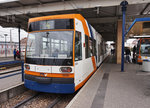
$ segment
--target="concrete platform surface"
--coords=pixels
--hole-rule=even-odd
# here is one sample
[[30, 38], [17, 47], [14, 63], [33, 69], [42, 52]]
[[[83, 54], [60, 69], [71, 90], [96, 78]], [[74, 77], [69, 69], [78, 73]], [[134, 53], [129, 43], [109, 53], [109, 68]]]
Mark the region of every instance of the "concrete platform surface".
[[68, 105], [66, 108], [150, 108], [150, 74], [145, 72], [140, 72], [141, 67], [139, 65], [135, 64], [125, 64], [125, 72], [120, 72], [121, 68], [121, 66], [114, 63], [112, 62], [113, 58], [109, 57], [106, 61], [97, 71], [88, 81], [77, 94]]
[[14, 58], [12, 57], [0, 57], [0, 62], [5, 62], [10, 61], [14, 61]]
[[21, 66], [16, 67], [5, 70], [1, 70], [0, 73], [0, 92], [2, 92], [15, 86], [19, 84], [20, 84], [24, 83], [22, 81], [22, 77]]
[[[5, 62], [14, 61], [14, 57], [0, 57], [0, 62]], [[21, 59], [23, 62], [24, 60], [24, 56], [21, 56]], [[16, 60], [20, 60], [20, 59], [16, 58]]]

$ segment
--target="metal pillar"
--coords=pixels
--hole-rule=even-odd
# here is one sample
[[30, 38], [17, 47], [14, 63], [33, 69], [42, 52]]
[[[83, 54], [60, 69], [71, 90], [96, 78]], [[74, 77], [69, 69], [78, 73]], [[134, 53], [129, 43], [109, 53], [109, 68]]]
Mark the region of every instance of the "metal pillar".
[[7, 57], [7, 50], [6, 45], [7, 47], [6, 42], [6, 38], [7, 34], [4, 34], [5, 38], [5, 57]]
[[19, 48], [20, 58], [21, 60], [21, 54], [20, 41], [20, 30], [21, 26], [19, 24], [18, 28], [18, 32], [19, 40]]
[[128, 2], [126, 1], [122, 1], [120, 5], [122, 6], [122, 12], [123, 16], [122, 21], [123, 22], [122, 25], [122, 52], [121, 65], [121, 72], [125, 71], [124, 70], [124, 44], [125, 30], [125, 19], [126, 7], [128, 4]]
[[22, 60], [21, 64], [22, 70], [22, 82], [24, 82], [24, 62]]

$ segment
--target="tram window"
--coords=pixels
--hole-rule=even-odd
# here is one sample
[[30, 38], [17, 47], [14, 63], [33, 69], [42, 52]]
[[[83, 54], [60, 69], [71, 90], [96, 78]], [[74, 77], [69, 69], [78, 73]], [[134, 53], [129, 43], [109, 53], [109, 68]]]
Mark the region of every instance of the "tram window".
[[85, 57], [88, 58], [92, 56], [93, 55], [92, 46], [92, 40], [87, 36], [85, 36]]
[[40, 21], [36, 21], [38, 22], [33, 22], [29, 24], [29, 31], [28, 29], [29, 32], [34, 31], [38, 31], [40, 27]]
[[56, 20], [55, 21], [55, 29], [73, 29], [73, 19], [58, 19]]
[[92, 47], [93, 52], [93, 56], [96, 56], [96, 41], [97, 40], [93, 39], [93, 46], [92, 44], [93, 49]]
[[149, 39], [142, 39], [141, 42], [140, 49], [141, 55], [148, 56], [150, 56], [150, 43]]
[[73, 19], [56, 19], [54, 20], [46, 20], [34, 22], [31, 22], [29, 25], [29, 29], [28, 30], [29, 32], [42, 30], [46, 30], [59, 29], [73, 29], [74, 27], [74, 23]]
[[100, 44], [98, 44], [98, 62], [100, 62], [100, 58], [101, 50]]
[[102, 42], [100, 43], [101, 49], [101, 55], [103, 55], [103, 43]]
[[47, 33], [47, 32], [30, 33], [28, 38], [27, 47], [27, 56], [30, 57], [42, 58], [46, 57], [49, 58], [53, 59], [51, 58], [64, 59], [72, 59], [72, 48], [73, 44], [72, 46], [73, 40], [73, 31], [51, 31]]
[[88, 58], [88, 36], [85, 36], [85, 57]]
[[40, 21], [40, 30], [43, 30], [54, 29], [55, 25], [54, 27], [54, 20], [49, 20], [45, 21]]
[[93, 41], [90, 37], [89, 40], [89, 52], [90, 50], [89, 54], [90, 53], [89, 57], [93, 56]]
[[81, 32], [76, 31], [75, 40], [75, 61], [82, 60], [82, 41]]

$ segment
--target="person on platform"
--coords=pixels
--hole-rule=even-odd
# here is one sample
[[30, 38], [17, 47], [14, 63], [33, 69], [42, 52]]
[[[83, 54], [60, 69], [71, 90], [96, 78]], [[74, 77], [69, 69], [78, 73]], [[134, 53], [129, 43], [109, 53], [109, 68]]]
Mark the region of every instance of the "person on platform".
[[16, 55], [19, 60], [20, 58], [20, 54], [18, 50], [17, 49]]
[[135, 63], [136, 63], [136, 46], [134, 46], [133, 49], [133, 57], [132, 62]]
[[14, 60], [16, 60], [16, 50], [15, 48], [13, 52], [14, 56]]
[[130, 63], [130, 60], [131, 52], [129, 48], [127, 48], [126, 51], [126, 62], [129, 63]]

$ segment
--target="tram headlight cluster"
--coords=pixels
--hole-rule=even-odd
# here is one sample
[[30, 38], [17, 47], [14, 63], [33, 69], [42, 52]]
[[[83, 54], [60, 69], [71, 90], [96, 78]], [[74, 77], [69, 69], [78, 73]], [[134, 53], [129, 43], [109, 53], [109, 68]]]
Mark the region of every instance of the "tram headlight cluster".
[[72, 72], [72, 68], [70, 67], [61, 67], [60, 70], [60, 72]]
[[26, 70], [30, 70], [30, 66], [27, 64], [24, 65], [25, 69]]

